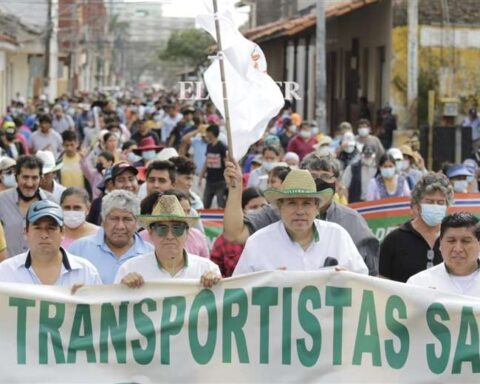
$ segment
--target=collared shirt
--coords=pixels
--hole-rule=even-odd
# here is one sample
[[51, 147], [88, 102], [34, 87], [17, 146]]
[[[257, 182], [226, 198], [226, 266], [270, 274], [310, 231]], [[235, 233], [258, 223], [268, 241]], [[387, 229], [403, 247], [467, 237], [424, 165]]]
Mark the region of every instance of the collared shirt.
[[443, 262], [433, 267], [420, 272], [412, 276], [407, 280], [407, 284], [426, 287], [435, 289], [439, 291], [454, 293], [463, 295], [474, 296], [480, 298], [480, 271], [479, 269], [467, 276], [456, 276], [449, 274], [444, 263]]
[[206, 272], [211, 271], [220, 275], [220, 271], [217, 265], [205, 258], [184, 251], [185, 263], [183, 267], [176, 272], [174, 276], [160, 266], [154, 252], [151, 252], [141, 255], [126, 262], [120, 267], [115, 277], [114, 283], [120, 283], [123, 277], [125, 277], [128, 273], [135, 272], [141, 275], [146, 282], [158, 281], [168, 279], [199, 279]]
[[[0, 193], [0, 220], [3, 224], [7, 246], [8, 256], [10, 257], [27, 251], [29, 247], [27, 242], [23, 235], [23, 232], [25, 224], [25, 217], [20, 210], [19, 205], [19, 197], [16, 188], [11, 188]], [[45, 199], [56, 202], [53, 195], [39, 188], [40, 201]]]
[[128, 260], [136, 257], [142, 254], [153, 251], [153, 246], [145, 241], [137, 234], [134, 235], [134, 243], [124, 254], [118, 257], [111, 251], [105, 240], [105, 233], [103, 228], [100, 228], [96, 235], [89, 236], [75, 240], [68, 248], [69, 252], [89, 260], [98, 270], [104, 284], [112, 284], [119, 268]]
[[[338, 224], [346, 230], [351, 237], [356, 247], [365, 260], [369, 270], [369, 274], [374, 276], [378, 275], [379, 241], [374, 235], [363, 217], [356, 211], [348, 207], [332, 202], [326, 212], [326, 217], [321, 218], [327, 221]], [[266, 205], [251, 213], [245, 216], [244, 222], [251, 234], [264, 227], [281, 219], [278, 212], [272, 205]]]
[[336, 224], [315, 219], [314, 224], [319, 235], [314, 237], [314, 241], [304, 250], [299, 243], [293, 242], [288, 234], [282, 221], [272, 224], [258, 231], [248, 239], [239, 261], [234, 271], [233, 276], [259, 271], [270, 271], [283, 268], [288, 270], [299, 271], [317, 270], [323, 268], [327, 257], [334, 258], [338, 261], [338, 265], [351, 271], [364, 274], [368, 274], [368, 269], [350, 236], [343, 228]]
[[[62, 266], [57, 281], [52, 285], [61, 286], [70, 286], [76, 284], [83, 284], [88, 285], [103, 284], [97, 270], [90, 262], [67, 252], [61, 247], [62, 256]], [[10, 258], [0, 263], [0, 282], [7, 282], [33, 284], [42, 284], [31, 265], [31, 255], [29, 251]]]

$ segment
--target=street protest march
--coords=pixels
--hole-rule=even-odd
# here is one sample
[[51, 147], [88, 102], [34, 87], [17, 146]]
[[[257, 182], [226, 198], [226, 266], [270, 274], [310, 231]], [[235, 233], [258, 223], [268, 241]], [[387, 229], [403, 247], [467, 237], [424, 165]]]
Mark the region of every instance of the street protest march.
[[98, 382], [121, 383], [143, 383], [172, 381], [181, 382], [248, 382], [380, 382], [397, 383], [420, 382], [479, 382], [480, 370], [478, 315], [480, 311], [480, 300], [346, 272], [327, 271], [293, 272], [259, 272], [245, 277], [227, 279], [212, 289], [203, 289], [195, 282], [181, 280], [146, 284], [142, 289], [133, 290], [123, 286], [85, 286], [72, 296], [67, 288], [39, 286], [32, 290], [28, 285], [2, 284], [0, 290], [1, 329], [0, 348], [5, 352], [1, 361], [1, 381], [11, 383], [19, 380], [18, 371], [22, 370], [22, 381], [31, 383]]

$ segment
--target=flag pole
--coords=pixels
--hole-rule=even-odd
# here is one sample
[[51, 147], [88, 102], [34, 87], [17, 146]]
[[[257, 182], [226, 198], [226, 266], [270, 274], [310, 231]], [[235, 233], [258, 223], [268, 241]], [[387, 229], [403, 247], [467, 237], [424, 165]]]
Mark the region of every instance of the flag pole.
[[230, 120], [230, 115], [228, 101], [228, 96], [227, 87], [225, 79], [225, 70], [223, 58], [222, 44], [220, 26], [218, 11], [217, 0], [213, 0], [213, 5], [215, 25], [216, 34], [218, 49], [218, 56], [220, 67], [220, 73], [221, 77], [223, 98], [224, 106], [224, 113], [225, 125], [227, 134], [228, 152], [228, 157], [229, 161], [234, 161], [232, 138]]

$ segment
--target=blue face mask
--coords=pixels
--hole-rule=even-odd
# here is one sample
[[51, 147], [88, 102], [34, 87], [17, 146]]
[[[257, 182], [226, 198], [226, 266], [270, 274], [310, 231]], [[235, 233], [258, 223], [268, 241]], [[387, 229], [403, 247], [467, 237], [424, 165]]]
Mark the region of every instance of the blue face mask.
[[381, 176], [385, 179], [390, 179], [394, 177], [396, 172], [396, 169], [392, 167], [382, 167], [380, 168]]
[[421, 218], [427, 225], [432, 227], [440, 224], [446, 215], [447, 207], [446, 205], [428, 204], [421, 204]]
[[16, 187], [17, 183], [16, 184], [15, 174], [11, 173], [13, 174], [5, 175], [4, 174], [3, 179], [2, 181], [5, 186], [10, 188], [12, 187]]
[[148, 161], [154, 158], [156, 154], [156, 151], [154, 150], [147, 150], [149, 151], [144, 151], [142, 152], [142, 156], [145, 161]]

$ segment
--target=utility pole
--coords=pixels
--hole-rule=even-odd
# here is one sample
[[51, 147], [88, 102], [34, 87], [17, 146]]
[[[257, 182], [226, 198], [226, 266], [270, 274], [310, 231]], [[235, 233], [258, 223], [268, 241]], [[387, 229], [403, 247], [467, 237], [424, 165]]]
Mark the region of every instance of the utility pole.
[[410, 116], [409, 121], [410, 128], [416, 129], [418, 124], [418, 109], [417, 105], [418, 95], [418, 78], [419, 74], [418, 59], [418, 0], [410, 0], [408, 4], [408, 76], [407, 91], [408, 115]]
[[45, 37], [44, 70], [43, 93], [46, 93], [49, 87], [49, 72], [50, 50], [50, 43], [52, 31], [52, 0], [48, 0], [47, 18], [46, 33]]
[[49, 102], [53, 102], [57, 96], [57, 82], [58, 60], [58, 39], [57, 35], [58, 31], [58, 0], [48, 0], [47, 30], [46, 39], [45, 59], [44, 76], [44, 93], [46, 93]]
[[326, 108], [326, 58], [325, 17], [325, 9], [324, 0], [317, 0], [317, 4], [316, 9], [317, 13], [316, 28], [316, 101], [316, 120], [320, 132], [327, 133]]

